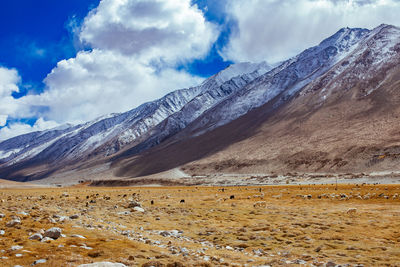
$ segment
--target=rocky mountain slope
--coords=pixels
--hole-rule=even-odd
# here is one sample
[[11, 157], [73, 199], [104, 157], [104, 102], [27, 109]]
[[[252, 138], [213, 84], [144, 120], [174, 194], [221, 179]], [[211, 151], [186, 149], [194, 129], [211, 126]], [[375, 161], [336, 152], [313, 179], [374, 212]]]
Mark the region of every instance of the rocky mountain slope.
[[[272, 175], [280, 174], [309, 172], [316, 173], [371, 173], [378, 172], [397, 173], [400, 153], [399, 119], [400, 113], [400, 29], [389, 25], [382, 25], [371, 31], [356, 29], [343, 29], [314, 48], [305, 51], [301, 54], [253, 81], [238, 93], [227, 98], [224, 102], [210, 110], [163, 145], [156, 147], [140, 157], [120, 160], [117, 173], [121, 176], [140, 176], [162, 171], [176, 167], [180, 167], [188, 174], [199, 176], [232, 173]], [[235, 116], [239, 118], [212, 131], [205, 132], [229, 116]], [[306, 54], [313, 51], [317, 53], [307, 58]], [[300, 64], [299, 60], [305, 60], [308, 64]], [[317, 52], [325, 43], [326, 47]], [[271, 99], [263, 103], [264, 99]]]
[[344, 28], [314, 47], [308, 49], [272, 69], [265, 63], [256, 64], [242, 63], [234, 65], [206, 80], [197, 87], [175, 91], [156, 101], [147, 103], [126, 113], [109, 115], [85, 124], [24, 135], [0, 143], [0, 177], [18, 180], [37, 179], [53, 175], [67, 166], [70, 170], [94, 167], [109, 162], [114, 175], [132, 177], [155, 173], [178, 167], [190, 174], [230, 173], [280, 173], [294, 171], [329, 172], [348, 171], [367, 171], [396, 169], [399, 143], [398, 134], [399, 97], [400, 29], [389, 25], [382, 25], [372, 30]]
[[[157, 134], [165, 134], [155, 132], [155, 127], [176, 113], [184, 114], [180, 124], [181, 129], [193, 120], [228, 96], [270, 69], [264, 61], [260, 63], [241, 63], [233, 65], [206, 80], [199, 86], [175, 91], [155, 101], [146, 103], [130, 111], [119, 114], [110, 114], [84, 124], [76, 126], [71, 125], [42, 132], [35, 132], [15, 137], [0, 143], [0, 175], [7, 177], [11, 176], [18, 179], [30, 179], [24, 174], [13, 174], [15, 169], [36, 168], [42, 164], [44, 171], [37, 172], [35, 169], [31, 178], [38, 178], [49, 174], [49, 169], [56, 168], [65, 165], [71, 165], [94, 157], [101, 158], [106, 158], [128, 147], [139, 145], [151, 136]], [[182, 112], [183, 108], [187, 112]]]

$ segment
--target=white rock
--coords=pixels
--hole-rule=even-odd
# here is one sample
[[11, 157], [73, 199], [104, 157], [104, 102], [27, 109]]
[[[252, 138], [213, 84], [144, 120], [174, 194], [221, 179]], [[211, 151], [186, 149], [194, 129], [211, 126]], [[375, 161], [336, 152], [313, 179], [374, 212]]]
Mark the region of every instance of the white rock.
[[24, 255], [20, 254], [15, 254], [16, 257], [22, 257]]
[[4, 235], [5, 233], [5, 231], [4, 230], [0, 230], [0, 235]]
[[6, 216], [4, 214], [0, 214], [0, 218], [4, 218]]
[[138, 212], [145, 212], [145, 210], [143, 208], [139, 207], [135, 207], [132, 209]]
[[23, 248], [23, 246], [15, 245], [16, 246], [12, 246], [11, 249], [13, 251], [19, 250]]
[[131, 201], [128, 205], [128, 208], [141, 207], [141, 204], [139, 202], [135, 201]]
[[94, 248], [90, 247], [86, 246], [87, 245], [83, 245], [79, 247], [87, 250], [91, 250]]
[[7, 227], [13, 227], [17, 225], [20, 225], [21, 223], [21, 221], [17, 219], [15, 219], [11, 221], [6, 224]]
[[54, 239], [56, 239], [60, 237], [61, 235], [62, 230], [61, 229], [57, 227], [52, 227], [54, 228], [51, 228], [45, 231], [44, 236], [44, 237], [48, 237]]
[[49, 242], [55, 240], [49, 237], [45, 237], [43, 238], [42, 238], [41, 242]]
[[42, 234], [38, 233], [36, 233], [32, 235], [28, 238], [31, 240], [41, 240], [43, 238]]
[[77, 267], [125, 267], [127, 266], [121, 263], [102, 262], [96, 262], [98, 263], [86, 264], [82, 264]]

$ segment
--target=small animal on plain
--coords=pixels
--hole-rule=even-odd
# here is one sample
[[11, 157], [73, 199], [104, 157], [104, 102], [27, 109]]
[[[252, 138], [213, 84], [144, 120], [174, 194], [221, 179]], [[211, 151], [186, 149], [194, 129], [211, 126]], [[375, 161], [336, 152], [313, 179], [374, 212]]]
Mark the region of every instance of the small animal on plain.
[[181, 198], [180, 203], [185, 203], [185, 201], [186, 200], [182, 199]]

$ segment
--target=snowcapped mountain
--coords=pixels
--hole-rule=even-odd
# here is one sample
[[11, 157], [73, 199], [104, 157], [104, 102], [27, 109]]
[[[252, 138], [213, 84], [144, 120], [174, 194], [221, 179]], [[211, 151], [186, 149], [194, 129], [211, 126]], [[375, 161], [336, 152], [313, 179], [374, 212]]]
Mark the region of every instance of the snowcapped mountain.
[[[151, 155], [151, 147], [169, 146], [196, 138], [237, 120], [254, 110], [267, 106], [272, 110], [277, 110], [282, 106], [288, 105], [297, 99], [307, 99], [311, 109], [317, 108], [337, 96], [338, 92], [345, 92], [356, 86], [362, 86], [359, 96], [368, 96], [380, 87], [387, 79], [387, 73], [399, 65], [400, 39], [400, 28], [388, 25], [381, 25], [373, 30], [344, 28], [314, 47], [307, 49], [298, 55], [283, 62], [273, 68], [266, 63], [240, 63], [232, 65], [206, 80], [198, 86], [175, 91], [155, 101], [146, 103], [128, 112], [108, 115], [84, 124], [74, 126], [70, 125], [60, 128], [18, 136], [0, 143], [0, 174], [5, 178], [24, 180], [41, 178], [59, 170], [68, 165], [72, 166], [86, 162], [114, 162], [139, 156], [144, 153]], [[135, 175], [127, 171], [121, 175]], [[130, 163], [123, 168], [128, 169], [132, 167]], [[41, 169], [40, 176], [37, 171], [31, 171]], [[44, 173], [43, 169], [53, 171]], [[23, 171], [29, 168], [29, 174]]]
[[[201, 106], [201, 110], [206, 110], [225, 97], [270, 69], [266, 62], [256, 64], [252, 63], [241, 63], [232, 65], [219, 73], [207, 79], [200, 85], [196, 87], [174, 91], [155, 101], [146, 103], [130, 111], [119, 114], [110, 114], [81, 125], [74, 126], [68, 125], [47, 131], [31, 133], [15, 137], [0, 143], [0, 161], [3, 167], [8, 167], [24, 161], [29, 162], [47, 161], [45, 163], [76, 162], [89, 156], [93, 153], [108, 156], [114, 154], [128, 145], [139, 144], [145, 136], [149, 136], [152, 129], [166, 119], [176, 113], [181, 112], [182, 108], [194, 105]], [[198, 110], [187, 119], [188, 123], [202, 113]], [[202, 103], [203, 99], [208, 101]]]

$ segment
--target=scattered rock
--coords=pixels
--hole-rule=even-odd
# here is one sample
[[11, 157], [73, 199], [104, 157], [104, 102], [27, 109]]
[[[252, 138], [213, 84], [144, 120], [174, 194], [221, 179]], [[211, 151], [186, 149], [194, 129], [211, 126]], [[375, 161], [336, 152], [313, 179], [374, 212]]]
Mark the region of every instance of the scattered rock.
[[14, 246], [12, 246], [11, 249], [13, 251], [19, 250], [23, 248], [22, 246], [16, 245]]
[[98, 251], [92, 251], [94, 252], [89, 252], [88, 255], [89, 257], [96, 258], [100, 256], [101, 256], [102, 253]]
[[21, 223], [21, 221], [17, 219], [13, 219], [15, 220], [12, 220], [5, 225], [8, 227], [13, 227], [17, 225], [20, 225]]
[[49, 237], [45, 237], [41, 239], [41, 242], [46, 243], [51, 242], [49, 241], [55, 240]]
[[5, 231], [4, 230], [0, 230], [0, 235], [4, 235], [5, 233]]
[[31, 240], [41, 240], [43, 238], [42, 234], [38, 233], [36, 233], [32, 235], [28, 238]]
[[140, 212], [144, 212], [146, 211], [142, 208], [137, 206], [132, 209], [135, 211]]
[[54, 228], [51, 228], [46, 231], [45, 230], [44, 237], [48, 237], [54, 239], [58, 239], [61, 235], [62, 230], [61, 229], [57, 227], [52, 227]]
[[141, 206], [141, 204], [139, 202], [135, 201], [131, 201], [128, 205], [127, 209], [128, 208], [142, 207]]
[[334, 262], [330, 261], [326, 263], [325, 266], [326, 267], [335, 267], [336, 265]]
[[79, 217], [79, 215], [75, 214], [68, 217], [71, 219], [78, 219]]

